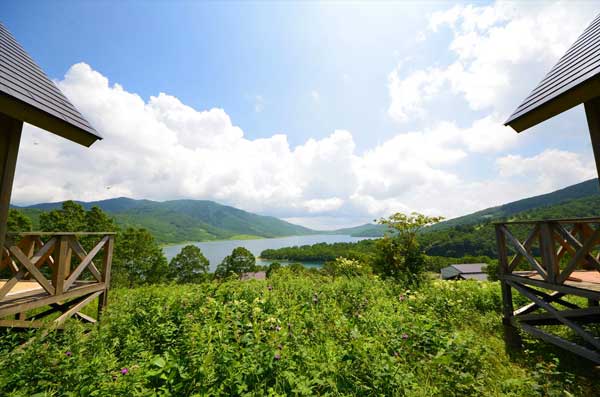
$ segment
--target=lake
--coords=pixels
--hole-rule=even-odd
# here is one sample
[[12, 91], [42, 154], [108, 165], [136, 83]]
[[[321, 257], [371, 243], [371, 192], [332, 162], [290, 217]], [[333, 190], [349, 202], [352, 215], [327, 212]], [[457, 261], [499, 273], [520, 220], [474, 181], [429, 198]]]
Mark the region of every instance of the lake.
[[[219, 263], [237, 247], [244, 247], [258, 257], [263, 250], [294, 246], [310, 245], [320, 243], [355, 242], [365, 239], [364, 237], [354, 237], [347, 235], [309, 235], [305, 236], [294, 236], [277, 238], [246, 240], [226, 240], [190, 243], [163, 247], [163, 252], [169, 261], [176, 255], [177, 255], [184, 246], [192, 244], [200, 248], [205, 256], [210, 261], [210, 271], [214, 271]], [[310, 267], [320, 267], [323, 263], [311, 262], [303, 262], [303, 265]], [[257, 259], [257, 265], [267, 265], [274, 261]], [[283, 264], [285, 261], [277, 261]]]

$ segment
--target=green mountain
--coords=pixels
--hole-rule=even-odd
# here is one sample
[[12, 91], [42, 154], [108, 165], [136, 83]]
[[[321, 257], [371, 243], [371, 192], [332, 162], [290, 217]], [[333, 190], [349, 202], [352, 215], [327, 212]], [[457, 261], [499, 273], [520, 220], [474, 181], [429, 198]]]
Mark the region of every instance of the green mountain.
[[[420, 240], [429, 255], [456, 257], [461, 257], [465, 255], [497, 257], [496, 248], [495, 231], [492, 222], [503, 220], [530, 220], [587, 217], [600, 216], [600, 191], [598, 179], [594, 179], [547, 194], [513, 202], [500, 206], [491, 208], [444, 222], [429, 228], [420, 236]], [[513, 232], [523, 239], [525, 228], [515, 228]]]
[[387, 228], [386, 226], [377, 224], [368, 223], [366, 224], [354, 227], [338, 229], [333, 231], [329, 232], [329, 234], [345, 235], [349, 235], [353, 237], [379, 237], [383, 236]]
[[[577, 199], [585, 197], [597, 197], [600, 192], [600, 187], [598, 179], [596, 178], [583, 182], [549, 193], [528, 198], [489, 208], [467, 215], [447, 220], [429, 228], [429, 230], [441, 230], [461, 225], [474, 225], [491, 220], [504, 219], [510, 219], [523, 212], [561, 204], [573, 199]], [[586, 216], [582, 212], [587, 214], [591, 212], [582, 208], [579, 215], [567, 215], [557, 210], [556, 217], [571, 216]], [[600, 213], [596, 212], [589, 215], [600, 215]], [[563, 211], [568, 207], [562, 207]]]
[[[221, 239], [260, 237], [275, 237], [312, 234], [317, 233], [310, 229], [284, 221], [274, 217], [258, 215], [232, 207], [205, 200], [176, 200], [161, 202], [146, 200], [137, 200], [126, 198], [117, 198], [92, 202], [77, 202], [87, 209], [93, 206], [98, 206], [115, 218], [118, 224], [125, 226], [143, 227], [149, 230], [160, 243], [177, 243], [187, 241], [203, 241]], [[61, 208], [62, 202], [38, 204], [26, 207], [16, 207], [32, 218], [35, 226], [39, 225], [39, 216], [41, 212]]]

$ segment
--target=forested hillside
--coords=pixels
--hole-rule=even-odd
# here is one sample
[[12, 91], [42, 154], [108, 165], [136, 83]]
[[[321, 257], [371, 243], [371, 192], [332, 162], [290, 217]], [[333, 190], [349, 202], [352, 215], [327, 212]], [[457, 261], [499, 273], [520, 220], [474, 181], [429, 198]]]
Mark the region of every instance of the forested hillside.
[[[508, 218], [522, 215], [526, 211], [535, 210], [565, 204], [570, 201], [585, 198], [592, 198], [597, 197], [600, 193], [600, 185], [597, 178], [586, 181], [552, 192], [512, 202], [495, 207], [488, 208], [474, 213], [444, 221], [430, 227], [430, 230], [438, 230], [447, 229], [454, 226], [465, 225], [474, 225], [495, 219]], [[593, 212], [581, 208], [570, 210], [565, 205], [560, 208], [552, 209], [552, 213], [557, 217], [570, 216], [584, 216]], [[568, 211], [573, 213], [573, 215], [568, 215], [561, 211]]]
[[[177, 243], [187, 241], [202, 241], [233, 238], [262, 237], [273, 237], [311, 234], [315, 232], [307, 228], [289, 223], [273, 217], [258, 215], [235, 208], [204, 200], [177, 200], [161, 202], [146, 200], [136, 200], [125, 198], [118, 198], [93, 202], [77, 202], [88, 209], [96, 205], [115, 218], [116, 222], [122, 226], [143, 227], [150, 231], [159, 243]], [[19, 208], [33, 220], [35, 230], [39, 225], [39, 216], [42, 212], [60, 208], [62, 202], [40, 204]]]
[[[465, 255], [483, 255], [496, 257], [496, 243], [493, 222], [505, 219], [507, 217], [494, 217], [480, 223], [459, 225], [439, 230], [431, 228], [420, 236], [421, 243], [429, 255], [455, 257], [461, 257]], [[559, 204], [546, 206], [512, 214], [508, 219], [515, 220], [532, 219], [547, 219], [600, 216], [600, 195], [596, 195], [577, 199], [567, 200]]]
[[[467, 256], [477, 257], [486, 256], [492, 258], [497, 257], [495, 234], [493, 223], [500, 220], [547, 219], [600, 216], [600, 194], [596, 193], [581, 198], [567, 199], [557, 204], [541, 206], [514, 213], [514, 209], [528, 207], [534, 203], [553, 202], [560, 197], [567, 197], [592, 191], [599, 190], [592, 184], [597, 184], [599, 180], [592, 180], [545, 196], [543, 201], [540, 196], [462, 217], [463, 222], [448, 226], [449, 221], [443, 222], [444, 227], [433, 226], [425, 228], [419, 236], [419, 242], [429, 256], [460, 258]], [[355, 243], [319, 244], [308, 246], [283, 248], [275, 250], [265, 250], [261, 256], [268, 259], [281, 259], [303, 261], [327, 261], [339, 256], [359, 259], [367, 255], [372, 246], [372, 242], [363, 242]], [[383, 225], [372, 225], [379, 226], [380, 230], [386, 230]], [[498, 214], [511, 214], [505, 216]]]

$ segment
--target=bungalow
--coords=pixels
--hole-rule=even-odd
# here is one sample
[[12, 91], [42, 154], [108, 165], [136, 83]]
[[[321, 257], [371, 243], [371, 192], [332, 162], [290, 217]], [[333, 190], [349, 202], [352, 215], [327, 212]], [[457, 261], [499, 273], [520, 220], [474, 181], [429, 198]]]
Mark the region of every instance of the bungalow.
[[241, 281], [256, 280], [266, 280], [266, 272], [264, 271], [259, 271], [257, 272], [246, 272], [242, 273], [240, 277]]
[[477, 264], [457, 264], [446, 267], [441, 270], [441, 279], [446, 280], [462, 280], [473, 279], [479, 281], [485, 281], [488, 279], [487, 274], [485, 271], [487, 264], [483, 263], [479, 263]]

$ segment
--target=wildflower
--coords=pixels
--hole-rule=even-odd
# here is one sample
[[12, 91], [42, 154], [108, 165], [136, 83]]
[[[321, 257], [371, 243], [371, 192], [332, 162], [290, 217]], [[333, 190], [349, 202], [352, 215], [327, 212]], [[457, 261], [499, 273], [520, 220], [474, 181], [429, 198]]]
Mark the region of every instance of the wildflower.
[[282, 344], [279, 344], [278, 347], [279, 351], [280, 350], [283, 348]]
[[290, 323], [287, 324], [289, 330], [290, 329], [292, 328], [292, 324]]
[[408, 338], [408, 334], [404, 333], [403, 333], [401, 337], [403, 340], [409, 339]]
[[404, 295], [400, 295], [399, 298], [400, 301], [404, 301], [406, 299]]
[[120, 372], [121, 372], [122, 375], [126, 375], [129, 371], [128, 368], [124, 367], [125, 368], [122, 368]]
[[72, 356], [72, 352], [70, 351], [66, 351], [65, 354], [67, 357], [71, 357]]
[[281, 355], [279, 354], [275, 354], [274, 356], [274, 360], [279, 361], [281, 359]]
[[267, 287], [269, 291], [272, 291], [273, 289], [272, 285], [270, 285]]
[[398, 351], [394, 351], [393, 356], [397, 358], [398, 356], [399, 358], [399, 352]]
[[276, 331], [280, 331], [281, 329], [281, 328], [278, 324], [275, 328]]

